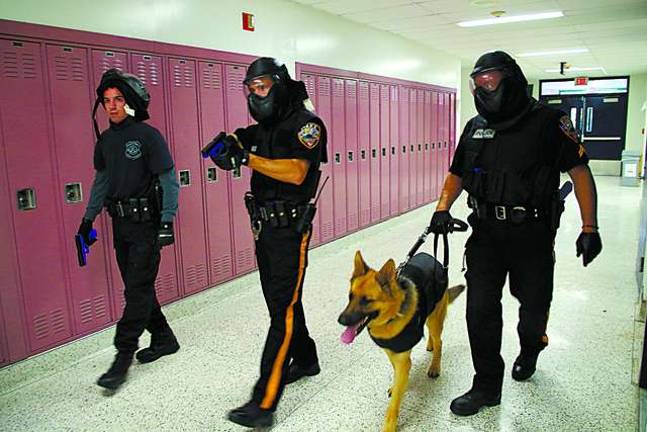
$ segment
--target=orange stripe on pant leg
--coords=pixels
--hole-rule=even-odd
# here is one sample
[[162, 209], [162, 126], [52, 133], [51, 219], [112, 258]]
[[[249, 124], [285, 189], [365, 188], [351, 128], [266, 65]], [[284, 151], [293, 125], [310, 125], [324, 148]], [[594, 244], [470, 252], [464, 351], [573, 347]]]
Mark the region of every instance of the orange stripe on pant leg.
[[305, 258], [310, 231], [303, 235], [300, 248], [299, 267], [297, 282], [291, 302], [288, 307], [286, 314], [285, 335], [276, 358], [272, 367], [272, 371], [266, 387], [265, 394], [260, 406], [263, 409], [269, 409], [272, 405], [277, 395], [282, 373], [283, 364], [286, 358], [293, 331], [293, 321], [294, 305], [298, 298], [300, 285], [303, 278]]

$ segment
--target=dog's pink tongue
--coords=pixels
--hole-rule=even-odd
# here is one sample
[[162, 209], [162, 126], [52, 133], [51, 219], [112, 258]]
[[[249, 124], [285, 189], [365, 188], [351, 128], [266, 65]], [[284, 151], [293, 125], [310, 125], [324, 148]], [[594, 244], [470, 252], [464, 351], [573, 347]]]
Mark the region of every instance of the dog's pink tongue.
[[359, 326], [359, 324], [355, 324], [357, 325], [347, 327], [340, 337], [341, 342], [345, 344], [349, 344], [353, 342], [357, 334], [357, 330]]

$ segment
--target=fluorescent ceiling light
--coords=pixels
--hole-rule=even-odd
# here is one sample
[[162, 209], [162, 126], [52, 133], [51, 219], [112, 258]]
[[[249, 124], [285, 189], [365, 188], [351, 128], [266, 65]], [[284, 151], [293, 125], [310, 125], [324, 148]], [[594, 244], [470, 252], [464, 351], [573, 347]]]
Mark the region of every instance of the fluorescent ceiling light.
[[[594, 71], [602, 71], [606, 73], [605, 69], [602, 67], [571, 67], [569, 68], [564, 68], [564, 72], [573, 72]], [[549, 73], [559, 73], [560, 71], [559, 67], [554, 69], [546, 69], [545, 71]]]
[[537, 20], [555, 18], [563, 17], [565, 15], [560, 11], [555, 12], [546, 12], [534, 14], [521, 15], [500, 17], [477, 20], [459, 22], [457, 25], [463, 27], [470, 27], [500, 24], [516, 22]]
[[582, 53], [589, 52], [589, 48], [574, 48], [572, 49], [567, 49], [548, 51], [532, 52], [517, 54], [517, 57], [534, 57], [543, 56], [556, 55], [567, 54]]

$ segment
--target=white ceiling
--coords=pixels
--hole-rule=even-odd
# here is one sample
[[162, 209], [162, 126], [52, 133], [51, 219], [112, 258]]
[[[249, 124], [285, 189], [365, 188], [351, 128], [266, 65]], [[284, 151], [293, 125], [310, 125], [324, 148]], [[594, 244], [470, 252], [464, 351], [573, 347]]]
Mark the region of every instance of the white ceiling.
[[[365, 25], [389, 32], [459, 57], [463, 65], [471, 67], [481, 53], [500, 48], [514, 56], [521, 53], [576, 48], [588, 48], [590, 52], [516, 59], [528, 77], [537, 79], [560, 78], [559, 73], [546, 73], [546, 69], [559, 68], [560, 60], [576, 67], [603, 67], [607, 75], [623, 75], [647, 72], [647, 0], [432, 0], [424, 1], [402, 0], [291, 0]], [[490, 12], [503, 9], [507, 16], [542, 12], [563, 11], [564, 17], [554, 19], [468, 28], [458, 27], [456, 23], [467, 20], [491, 18]], [[604, 76], [604, 71], [588, 72], [567, 72], [566, 76]]]

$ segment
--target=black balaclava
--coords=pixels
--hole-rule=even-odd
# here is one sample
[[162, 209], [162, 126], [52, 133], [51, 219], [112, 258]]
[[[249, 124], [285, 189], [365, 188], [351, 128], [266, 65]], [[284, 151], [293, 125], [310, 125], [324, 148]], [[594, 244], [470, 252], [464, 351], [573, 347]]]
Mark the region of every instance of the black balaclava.
[[290, 110], [291, 106], [291, 100], [289, 91], [292, 86], [292, 81], [285, 65], [279, 64], [274, 58], [262, 57], [251, 63], [247, 71], [244, 83], [246, 85], [252, 80], [261, 76], [270, 76], [274, 83], [272, 87], [264, 98], [250, 92], [247, 98], [249, 111], [252, 117], [260, 124], [271, 124], [283, 119]]
[[512, 57], [503, 51], [493, 51], [483, 55], [478, 59], [470, 76], [491, 70], [499, 70], [504, 73], [504, 77], [496, 90], [490, 91], [479, 87], [474, 90], [474, 100], [477, 112], [491, 124], [503, 124], [520, 117], [527, 112], [533, 101], [527, 90], [528, 82], [520, 68]]

